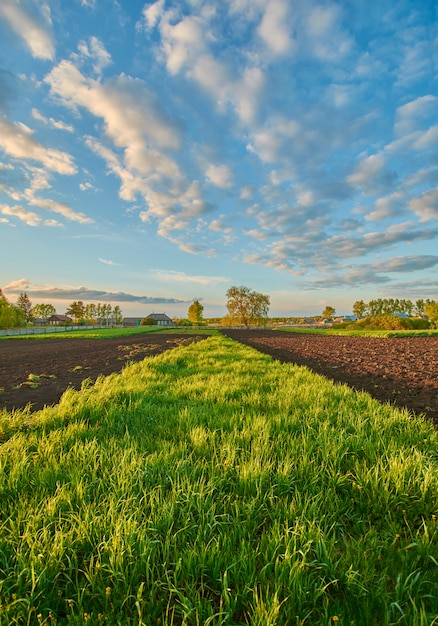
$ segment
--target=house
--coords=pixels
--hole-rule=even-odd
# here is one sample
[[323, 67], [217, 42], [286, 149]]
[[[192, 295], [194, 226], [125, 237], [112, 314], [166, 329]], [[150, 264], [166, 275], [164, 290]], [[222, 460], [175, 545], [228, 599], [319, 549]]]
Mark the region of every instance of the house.
[[50, 325], [65, 325], [72, 324], [72, 320], [69, 316], [55, 314], [48, 318], [47, 321]]
[[166, 314], [162, 313], [152, 313], [147, 316], [146, 319], [152, 319], [155, 323], [156, 325], [161, 326], [175, 326], [175, 325], [171, 318], [169, 318]]
[[126, 327], [130, 327], [139, 326], [141, 323], [142, 317], [124, 317], [123, 322], [123, 326]]

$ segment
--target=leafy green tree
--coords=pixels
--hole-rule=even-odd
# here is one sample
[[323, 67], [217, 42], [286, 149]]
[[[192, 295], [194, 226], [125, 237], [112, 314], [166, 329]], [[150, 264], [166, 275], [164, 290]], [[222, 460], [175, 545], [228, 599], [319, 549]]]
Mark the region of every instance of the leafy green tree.
[[66, 315], [72, 317], [75, 322], [78, 322], [84, 318], [85, 314], [85, 307], [82, 301], [75, 301], [66, 309]]
[[322, 313], [322, 317], [328, 319], [329, 319], [333, 318], [336, 312], [336, 310], [334, 307], [330, 306], [326, 306]]
[[122, 323], [123, 319], [123, 314], [120, 307], [117, 305], [113, 307], [112, 315], [116, 323], [118, 324]]
[[31, 311], [33, 319], [37, 318], [41, 318], [45, 320], [56, 314], [56, 308], [51, 304], [47, 304], [41, 303], [34, 306]]
[[355, 316], [359, 319], [361, 319], [365, 317], [367, 310], [367, 306], [363, 300], [358, 300], [360, 301], [356, 301], [353, 305], [352, 311]]
[[203, 313], [204, 307], [200, 304], [198, 300], [194, 300], [194, 302], [189, 306], [188, 311], [188, 320], [193, 323], [198, 324], [202, 323], [203, 319]]
[[424, 313], [428, 318], [433, 327], [438, 328], [438, 302], [427, 299], [424, 308]]
[[89, 323], [95, 323], [97, 320], [97, 314], [96, 305], [92, 303], [85, 305], [84, 314], [84, 319]]
[[98, 303], [97, 306], [97, 315], [98, 321], [99, 319], [102, 324], [104, 324], [108, 325], [108, 320], [111, 315], [112, 311], [112, 306], [109, 304], [104, 304]]
[[24, 313], [20, 308], [9, 303], [9, 302], [0, 288], [0, 328], [13, 328], [27, 325], [26, 324], [26, 319]]
[[415, 303], [415, 311], [418, 317], [422, 317], [424, 313], [425, 301], [422, 299], [417, 299]]
[[24, 316], [27, 322], [32, 321], [32, 304], [30, 299], [26, 293], [21, 293], [16, 302], [16, 306], [23, 311]]
[[270, 296], [256, 292], [245, 286], [232, 286], [226, 293], [228, 299], [226, 304], [229, 314], [230, 323], [239, 323], [243, 324], [248, 328], [251, 324], [266, 325], [270, 303]]
[[157, 321], [155, 319], [148, 317], [144, 317], [146, 318], [142, 318], [140, 322], [140, 325], [148, 326], [157, 325]]

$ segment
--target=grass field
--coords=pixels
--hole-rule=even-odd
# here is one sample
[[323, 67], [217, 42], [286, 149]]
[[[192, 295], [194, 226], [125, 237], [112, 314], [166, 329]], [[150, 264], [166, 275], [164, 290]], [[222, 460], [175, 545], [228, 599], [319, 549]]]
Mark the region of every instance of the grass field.
[[58, 406], [35, 413], [0, 414], [0, 624], [118, 624], [122, 625], [181, 624], [321, 625], [330, 624], [431, 626], [438, 623], [438, 433], [430, 423], [378, 403], [369, 396], [320, 378], [305, 368], [284, 364], [218, 335], [126, 367], [122, 373], [85, 384], [81, 392], [66, 391]]
[[185, 334], [213, 334], [218, 331], [212, 329], [200, 328], [166, 328], [155, 326], [137, 326], [124, 328], [123, 327], [103, 328], [77, 330], [52, 333], [43, 331], [39, 333], [24, 335], [8, 335], [0, 336], [0, 340], [32, 340], [72, 338], [78, 338], [97, 339], [102, 338], [106, 339], [113, 338], [136, 335], [145, 333], [168, 332], [175, 332]]

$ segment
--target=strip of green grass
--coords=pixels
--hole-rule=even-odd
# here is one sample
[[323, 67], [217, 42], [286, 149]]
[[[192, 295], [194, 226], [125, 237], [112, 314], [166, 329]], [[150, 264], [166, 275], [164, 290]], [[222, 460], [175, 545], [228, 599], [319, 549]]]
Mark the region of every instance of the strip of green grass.
[[155, 326], [139, 326], [141, 327], [124, 328], [120, 327], [108, 328], [89, 329], [50, 333], [46, 333], [23, 335], [0, 336], [0, 340], [4, 339], [25, 340], [35, 340], [59, 338], [88, 338], [103, 339], [122, 337], [147, 333], [164, 333], [168, 332], [182, 334], [212, 335], [219, 332], [213, 329], [197, 328], [180, 328], [176, 327], [168, 328], [162, 328]]
[[126, 367], [122, 372], [65, 393], [58, 406], [30, 415], [23, 411], [0, 416], [0, 624], [228, 624], [275, 625], [354, 624], [358, 626], [397, 624], [425, 626], [436, 622], [438, 611], [438, 433], [430, 424], [317, 376], [306, 369], [279, 362], [219, 335]]

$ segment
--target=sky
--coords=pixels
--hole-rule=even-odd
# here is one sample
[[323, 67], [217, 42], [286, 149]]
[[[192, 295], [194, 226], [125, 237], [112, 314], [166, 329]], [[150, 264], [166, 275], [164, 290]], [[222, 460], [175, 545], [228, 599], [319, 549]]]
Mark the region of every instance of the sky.
[[351, 314], [354, 301], [381, 298], [438, 299], [438, 4], [431, 0], [162, 0], [0, 0], [0, 286], [11, 303], [26, 292], [33, 304], [50, 302], [61, 315], [73, 300], [118, 304], [126, 317], [160, 312], [184, 318], [194, 298], [204, 306], [204, 318], [226, 315], [226, 291], [232, 286], [244, 286], [271, 297], [270, 316], [316, 315], [329, 305], [339, 314]]

